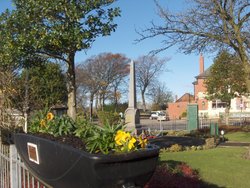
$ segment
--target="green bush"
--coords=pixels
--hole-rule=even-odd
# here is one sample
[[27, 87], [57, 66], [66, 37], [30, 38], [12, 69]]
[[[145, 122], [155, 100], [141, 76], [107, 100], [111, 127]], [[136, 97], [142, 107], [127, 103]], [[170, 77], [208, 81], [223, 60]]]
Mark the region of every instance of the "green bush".
[[209, 138], [211, 137], [210, 132], [210, 128], [205, 128], [203, 129], [193, 130], [188, 134], [185, 135], [188, 136], [189, 136], [197, 138]]
[[181, 115], [182, 118], [187, 117], [187, 111], [184, 111]]
[[114, 112], [103, 111], [99, 111], [98, 114], [98, 118], [100, 123], [103, 125], [107, 124], [107, 123], [112, 125], [119, 124], [120, 120], [120, 115], [118, 113]]

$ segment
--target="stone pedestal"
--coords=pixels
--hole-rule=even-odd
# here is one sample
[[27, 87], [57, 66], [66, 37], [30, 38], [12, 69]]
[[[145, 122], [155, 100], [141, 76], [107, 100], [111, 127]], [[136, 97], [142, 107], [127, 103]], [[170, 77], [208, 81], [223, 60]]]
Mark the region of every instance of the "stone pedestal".
[[138, 109], [132, 108], [127, 108], [125, 112], [126, 116], [125, 115], [126, 129], [129, 131], [135, 132], [135, 134], [139, 134], [141, 133], [140, 116], [140, 111]]
[[126, 111], [125, 112], [125, 117], [126, 129], [129, 131], [134, 131], [136, 135], [137, 134], [140, 134], [141, 130], [140, 121], [140, 113], [136, 106], [136, 81], [135, 72], [134, 63], [135, 62], [131, 61], [130, 68], [130, 73], [129, 92], [129, 105]]

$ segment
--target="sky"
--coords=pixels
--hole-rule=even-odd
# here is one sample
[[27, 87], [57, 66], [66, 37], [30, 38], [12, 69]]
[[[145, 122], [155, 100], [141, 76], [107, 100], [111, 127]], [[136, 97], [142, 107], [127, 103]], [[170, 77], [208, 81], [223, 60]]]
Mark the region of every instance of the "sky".
[[[156, 23], [162, 23], [161, 20], [157, 14], [157, 10], [153, 0], [119, 0], [113, 4], [121, 9], [121, 17], [115, 19], [115, 21], [118, 25], [116, 31], [111, 34], [111, 36], [97, 38], [90, 49], [84, 52], [80, 52], [76, 54], [76, 63], [82, 62], [94, 55], [107, 52], [116, 53], [120, 53], [125, 55], [132, 60], [134, 60], [143, 55], [147, 55], [152, 50], [162, 47], [160, 42], [165, 38], [154, 38], [143, 41], [139, 43], [135, 43], [135, 40], [139, 38], [139, 36], [136, 31], [150, 26], [150, 22], [153, 21]], [[180, 97], [186, 93], [194, 94], [192, 81], [193, 83], [195, 80], [195, 76], [199, 75], [199, 54], [194, 54], [186, 55], [177, 51], [177, 46], [176, 46], [162, 52], [157, 55], [160, 58], [170, 58], [166, 65], [166, 70], [159, 75], [159, 80], [165, 84], [169, 91], [172, 91], [175, 96]], [[159, 0], [160, 4], [172, 11], [178, 11], [186, 8], [185, 0]], [[4, 11], [7, 8], [13, 8], [10, 0], [0, 0], [0, 12]], [[213, 63], [213, 56], [209, 54], [203, 54], [205, 61], [205, 70]]]

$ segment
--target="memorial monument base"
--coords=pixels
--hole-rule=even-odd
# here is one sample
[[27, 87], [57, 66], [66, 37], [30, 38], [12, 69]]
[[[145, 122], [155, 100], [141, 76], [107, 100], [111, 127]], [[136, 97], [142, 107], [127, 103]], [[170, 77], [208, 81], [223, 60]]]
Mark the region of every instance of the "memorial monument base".
[[139, 109], [132, 108], [128, 108], [127, 110], [126, 108], [125, 114], [125, 118], [126, 130], [129, 131], [133, 131], [138, 135], [142, 133], [140, 122], [140, 113]]

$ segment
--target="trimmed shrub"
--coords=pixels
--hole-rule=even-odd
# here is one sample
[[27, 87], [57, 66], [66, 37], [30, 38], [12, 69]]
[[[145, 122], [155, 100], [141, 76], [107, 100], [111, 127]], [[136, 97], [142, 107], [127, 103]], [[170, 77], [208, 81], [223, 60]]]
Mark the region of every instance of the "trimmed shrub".
[[175, 144], [173, 145], [169, 148], [170, 153], [171, 152], [176, 152], [183, 151], [183, 147], [182, 146], [178, 144]]

